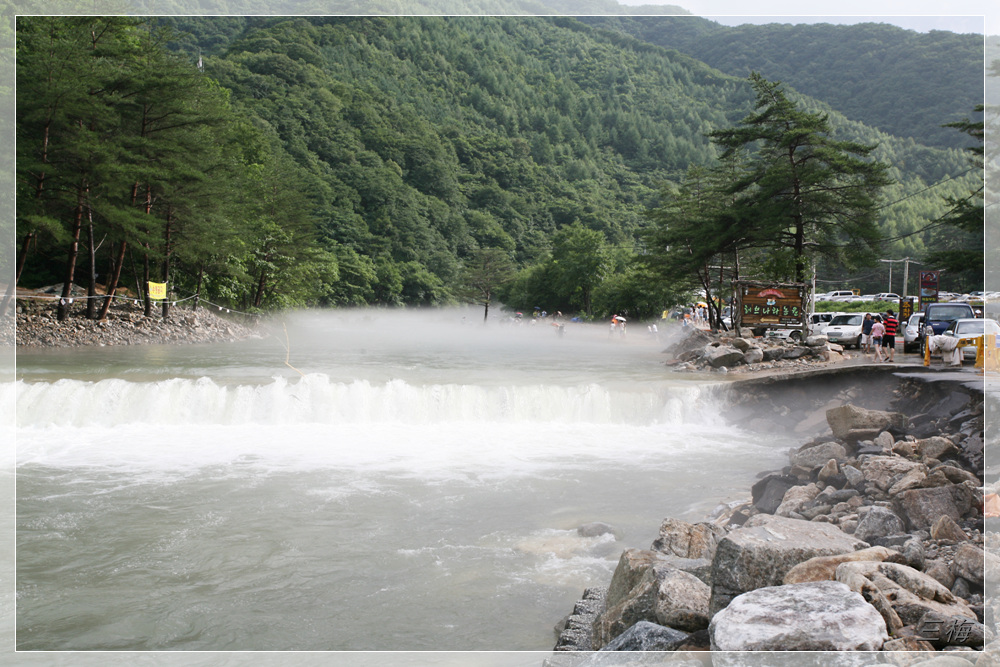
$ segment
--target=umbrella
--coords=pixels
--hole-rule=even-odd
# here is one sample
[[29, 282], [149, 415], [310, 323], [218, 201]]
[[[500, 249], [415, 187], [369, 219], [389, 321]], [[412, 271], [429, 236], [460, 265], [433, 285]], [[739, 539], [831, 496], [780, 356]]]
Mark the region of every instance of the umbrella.
[[619, 321], [624, 322], [626, 321], [626, 318], [622, 316], [618, 315], [617, 315], [613, 318]]

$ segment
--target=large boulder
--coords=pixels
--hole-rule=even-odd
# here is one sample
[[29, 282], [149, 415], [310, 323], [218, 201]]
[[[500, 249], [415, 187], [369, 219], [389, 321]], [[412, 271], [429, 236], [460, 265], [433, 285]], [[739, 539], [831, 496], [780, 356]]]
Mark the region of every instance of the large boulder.
[[884, 430], [891, 427], [897, 430], [903, 430], [906, 423], [906, 416], [900, 413], [865, 409], [848, 404], [827, 410], [827, 421], [835, 437], [839, 439], [851, 442], [866, 439], [872, 439]]
[[801, 449], [793, 453], [790, 458], [792, 465], [796, 465], [811, 469], [824, 465], [830, 460], [843, 461], [847, 456], [846, 449], [840, 444], [836, 442], [824, 442], [813, 446]]
[[713, 559], [717, 542], [725, 534], [723, 529], [711, 523], [704, 522], [695, 524], [672, 518], [667, 518], [662, 522], [659, 532], [659, 536], [652, 545], [653, 550], [683, 558], [696, 559]]
[[836, 569], [836, 580], [847, 585], [853, 590], [863, 594], [886, 616], [886, 607], [892, 608], [886, 625], [894, 632], [900, 627], [915, 624], [929, 611], [975, 619], [975, 614], [963, 600], [957, 598], [936, 579], [909, 566], [897, 563], [864, 561], [842, 563]]
[[748, 591], [767, 586], [780, 585], [788, 571], [798, 564], [818, 556], [831, 556], [855, 551], [870, 545], [843, 532], [829, 524], [794, 519], [772, 515], [760, 514], [752, 517], [740, 528], [731, 532], [719, 542], [713, 563], [710, 611], [713, 614], [726, 607], [733, 598]]
[[922, 440], [918, 440], [914, 443], [918, 453], [923, 457], [941, 459], [945, 456], [951, 454], [956, 453], [957, 449], [954, 444], [950, 439], [940, 436], [934, 436]]
[[898, 457], [884, 456], [872, 456], [865, 459], [860, 465], [860, 469], [865, 479], [883, 491], [888, 491], [893, 484], [915, 468], [926, 469], [922, 464]]
[[663, 563], [656, 552], [631, 549], [622, 555], [609, 587], [605, 610], [597, 616], [593, 623], [592, 645], [594, 650], [599, 650], [640, 620], [692, 631], [707, 627], [710, 587], [695, 576]]
[[718, 368], [723, 366], [728, 367], [743, 363], [745, 360], [744, 353], [732, 346], [725, 345], [715, 346], [710, 345], [706, 347], [703, 354], [703, 358], [714, 368]]
[[903, 518], [910, 530], [929, 529], [940, 517], [945, 515], [957, 521], [973, 507], [975, 496], [973, 490], [967, 485], [963, 484], [924, 488], [909, 489], [893, 497], [893, 506], [899, 516]]
[[751, 490], [753, 506], [761, 513], [773, 514], [780, 505], [785, 494], [789, 489], [800, 484], [795, 476], [779, 474], [770, 474], [763, 478], [753, 485]]
[[[952, 569], [954, 575], [959, 576], [978, 586], [984, 586], [984, 574], [987, 557], [984, 551], [970, 543], [964, 543], [955, 551]], [[996, 562], [996, 556], [991, 554], [992, 564]]]
[[838, 582], [824, 581], [762, 588], [745, 593], [733, 599], [729, 606], [714, 616], [709, 627], [713, 651], [878, 651], [889, 637], [882, 616], [861, 596]]
[[822, 491], [816, 484], [812, 483], [804, 486], [796, 486], [789, 489], [785, 494], [781, 503], [776, 510], [774, 514], [785, 517], [789, 517], [793, 513], [797, 513], [818, 496]]
[[876, 546], [848, 553], [831, 556], [823, 556], [812, 558], [793, 567], [785, 576], [783, 580], [784, 585], [815, 581], [834, 580], [837, 566], [845, 562], [868, 561], [881, 561], [902, 562], [903, 558], [899, 552], [880, 546]]

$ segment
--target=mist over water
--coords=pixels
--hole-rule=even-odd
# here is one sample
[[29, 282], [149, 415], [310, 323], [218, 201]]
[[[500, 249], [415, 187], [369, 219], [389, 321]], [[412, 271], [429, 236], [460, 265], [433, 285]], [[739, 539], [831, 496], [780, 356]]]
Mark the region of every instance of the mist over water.
[[[0, 389], [16, 400], [18, 645], [20, 649], [377, 650], [549, 650], [554, 643], [553, 629], [586, 587], [606, 584], [623, 548], [648, 548], [664, 516], [701, 520], [717, 503], [746, 496], [757, 471], [779, 466], [791, 439], [755, 436], [724, 423], [718, 412], [726, 391], [719, 384], [666, 373], [660, 355], [665, 343], [637, 325], [622, 339], [600, 325], [567, 324], [561, 337], [549, 324], [482, 324], [480, 310], [310, 312], [267, 323], [264, 338], [235, 344], [38, 351], [18, 356], [17, 381]], [[580, 537], [575, 528], [598, 520], [615, 526], [616, 536]]]

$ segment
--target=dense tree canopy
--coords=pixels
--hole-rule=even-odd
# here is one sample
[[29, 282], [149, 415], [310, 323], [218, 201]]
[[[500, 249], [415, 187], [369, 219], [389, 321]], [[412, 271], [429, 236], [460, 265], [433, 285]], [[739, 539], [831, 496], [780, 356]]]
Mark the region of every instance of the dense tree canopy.
[[[681, 183], [692, 168], [713, 169], [726, 147], [712, 142], [750, 112], [756, 93], [748, 81], [723, 74], [685, 55], [618, 34], [603, 33], [570, 18], [189, 17], [167, 21], [124, 18], [21, 17], [18, 24], [18, 231], [25, 284], [40, 285], [97, 274], [101, 284], [144, 294], [146, 280], [168, 282], [172, 292], [252, 311], [296, 306], [441, 304], [468, 299], [469, 269], [485, 256], [503, 252], [519, 273], [496, 291], [507, 306], [605, 314], [626, 309], [651, 315], [679, 296], [653, 280], [643, 257], [648, 208], [656, 205], [666, 182]], [[972, 186], [962, 151], [932, 148], [866, 127], [790, 90], [788, 96], [804, 114], [821, 115], [838, 141], [873, 148], [868, 158], [889, 165], [885, 202], [873, 219], [885, 240], [882, 253], [923, 253], [929, 232], [920, 231], [947, 211], [947, 196], [959, 197]], [[848, 276], [844, 266], [820, 264], [828, 279]], [[766, 270], [751, 252], [746, 267]]]

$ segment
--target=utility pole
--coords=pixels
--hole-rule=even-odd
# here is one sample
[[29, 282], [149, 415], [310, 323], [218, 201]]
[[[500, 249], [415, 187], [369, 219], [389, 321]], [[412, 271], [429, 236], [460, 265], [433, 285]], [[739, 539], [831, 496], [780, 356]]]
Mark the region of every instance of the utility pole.
[[901, 297], [905, 299], [908, 295], [908, 271], [910, 263], [920, 263], [908, 257], [901, 259], [881, 259], [878, 261], [889, 264], [889, 287], [888, 292], [892, 292], [891, 286], [892, 280], [892, 264], [896, 262], [904, 262], [903, 284], [901, 293]]

